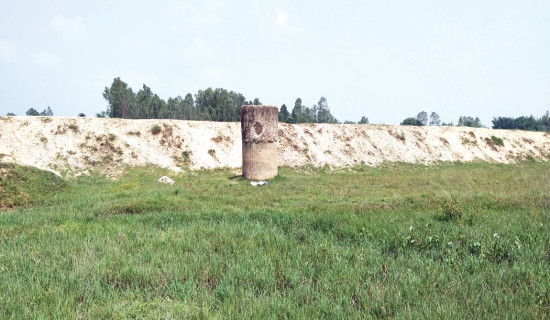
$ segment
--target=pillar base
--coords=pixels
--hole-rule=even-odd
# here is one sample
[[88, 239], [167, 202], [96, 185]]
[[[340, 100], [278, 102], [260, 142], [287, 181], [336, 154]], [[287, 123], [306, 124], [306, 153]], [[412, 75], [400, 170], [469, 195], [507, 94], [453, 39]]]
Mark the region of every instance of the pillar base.
[[250, 180], [265, 180], [274, 178], [278, 175], [277, 154], [277, 143], [265, 143], [243, 142], [242, 148], [243, 160], [243, 178]]

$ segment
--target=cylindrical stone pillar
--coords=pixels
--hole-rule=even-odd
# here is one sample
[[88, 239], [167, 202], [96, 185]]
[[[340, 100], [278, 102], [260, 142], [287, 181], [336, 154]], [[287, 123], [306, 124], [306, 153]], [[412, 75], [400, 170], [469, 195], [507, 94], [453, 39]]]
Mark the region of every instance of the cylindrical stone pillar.
[[242, 162], [243, 178], [250, 180], [262, 180], [271, 179], [277, 176], [278, 172], [277, 154], [278, 130], [278, 111], [277, 107], [271, 106], [243, 105], [241, 111], [242, 154]]

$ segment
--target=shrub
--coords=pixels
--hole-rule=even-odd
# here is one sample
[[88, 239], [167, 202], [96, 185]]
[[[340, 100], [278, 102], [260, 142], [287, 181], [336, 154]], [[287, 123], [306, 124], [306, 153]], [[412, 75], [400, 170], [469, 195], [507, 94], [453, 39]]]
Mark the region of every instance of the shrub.
[[462, 217], [462, 213], [459, 202], [455, 197], [449, 196], [445, 196], [447, 197], [444, 197], [441, 204], [445, 218], [450, 221], [459, 219]]
[[504, 146], [503, 140], [502, 139], [495, 136], [491, 136], [491, 141], [492, 139], [493, 143], [499, 146]]
[[77, 133], [79, 128], [78, 127], [76, 124], [72, 123], [67, 127], [70, 129], [75, 133]]
[[159, 134], [162, 130], [160, 126], [158, 125], [153, 125], [151, 129], [151, 133], [154, 135], [155, 135]]

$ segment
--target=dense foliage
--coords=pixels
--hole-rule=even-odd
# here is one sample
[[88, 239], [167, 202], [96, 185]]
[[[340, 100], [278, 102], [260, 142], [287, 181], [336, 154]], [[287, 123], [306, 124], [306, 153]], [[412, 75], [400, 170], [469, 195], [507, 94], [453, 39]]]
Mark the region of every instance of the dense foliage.
[[493, 125], [492, 128], [495, 129], [514, 129], [534, 131], [550, 131], [550, 118], [548, 110], [542, 117], [537, 119], [531, 115], [530, 117], [523, 116], [515, 118], [507, 117], [499, 117], [492, 120]]
[[[49, 106], [41, 112], [39, 112], [33, 108], [29, 108], [26, 112], [26, 115], [29, 116], [52, 116], [54, 115], [53, 112]], [[8, 115], [10, 115], [9, 113]], [[13, 113], [12, 115], [14, 115]]]
[[[221, 88], [200, 90], [194, 95], [189, 93], [183, 97], [169, 98], [166, 102], [145, 85], [136, 93], [120, 78], [116, 78], [110, 87], [104, 89], [103, 96], [109, 103], [106, 114], [97, 114], [103, 116], [107, 115], [112, 118], [145, 119], [173, 119], [240, 122], [240, 111], [242, 105], [262, 105], [261, 101], [257, 97], [253, 100], [248, 100], [240, 93]], [[326, 98], [322, 97], [318, 103], [309, 108], [302, 105], [300, 97], [296, 100], [292, 115], [284, 105], [280, 108], [279, 117], [280, 122], [297, 123], [309, 122], [322, 123], [335, 123], [339, 122], [331, 115]]]

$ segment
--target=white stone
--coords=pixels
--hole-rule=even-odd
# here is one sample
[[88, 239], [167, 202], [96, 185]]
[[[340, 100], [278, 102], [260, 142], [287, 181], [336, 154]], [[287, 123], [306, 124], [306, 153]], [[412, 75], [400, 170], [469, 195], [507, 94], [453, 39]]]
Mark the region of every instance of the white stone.
[[158, 181], [159, 183], [163, 183], [173, 185], [175, 182], [173, 180], [166, 176], [162, 176]]

